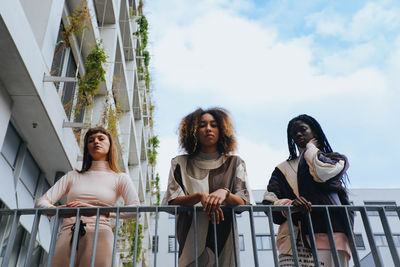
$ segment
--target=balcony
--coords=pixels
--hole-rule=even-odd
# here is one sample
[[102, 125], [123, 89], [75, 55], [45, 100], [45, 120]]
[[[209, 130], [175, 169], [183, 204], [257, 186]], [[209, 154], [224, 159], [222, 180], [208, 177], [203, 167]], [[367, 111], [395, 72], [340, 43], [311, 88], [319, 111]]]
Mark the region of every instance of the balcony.
[[[202, 211], [202, 207], [162, 206], [142, 206], [138, 207], [69, 208], [55, 209], [18, 209], [12, 210], [4, 209], [0, 210], [1, 221], [0, 230], [0, 256], [1, 266], [52, 266], [55, 244], [60, 225], [63, 217], [70, 215], [77, 216], [71, 245], [70, 266], [73, 266], [78, 241], [80, 217], [90, 214], [96, 218], [95, 232], [91, 258], [93, 267], [98, 241], [98, 234], [100, 213], [115, 213], [112, 266], [121, 266], [125, 263], [130, 262], [131, 266], [137, 266], [138, 236], [139, 227], [135, 227], [135, 232], [132, 244], [134, 252], [131, 259], [121, 259], [120, 254], [132, 249], [120, 246], [125, 238], [119, 236], [121, 223], [125, 220], [120, 219], [122, 213], [129, 214], [138, 221], [142, 213], [151, 213], [153, 220], [150, 227], [153, 237], [151, 242], [141, 242], [146, 249], [151, 248], [152, 252], [152, 259], [142, 259], [142, 264], [149, 266], [162, 266], [167, 258], [171, 265], [178, 266], [178, 245], [176, 239], [177, 214], [184, 212], [192, 212], [194, 220]], [[340, 210], [346, 215], [342, 218], [348, 234], [352, 257], [350, 266], [400, 266], [398, 247], [400, 246], [400, 235], [395, 235], [393, 231], [399, 231], [400, 207], [394, 206], [313, 206], [313, 211], [319, 211], [323, 214], [332, 254], [336, 266], [340, 266], [338, 255], [334, 242], [330, 215], [329, 211]], [[286, 212], [291, 222], [291, 214], [297, 210], [290, 206], [277, 207], [273, 206], [258, 205], [252, 206], [222, 207], [224, 211], [231, 213], [235, 219], [232, 225], [232, 232], [234, 236], [239, 232], [238, 242], [234, 242], [234, 260], [237, 266], [242, 262], [241, 266], [278, 266], [278, 256], [275, 237], [277, 227], [273, 223], [273, 212]], [[50, 240], [44, 256], [39, 261], [35, 256], [35, 248], [39, 237], [38, 233], [40, 220], [47, 220], [46, 214], [52, 214], [52, 227]], [[17, 242], [17, 230], [23, 217], [33, 218], [29, 236], [26, 240], [25, 245], [18, 249], [18, 256], [15, 255], [15, 248], [20, 246]], [[311, 235], [310, 241], [316, 267], [319, 266], [314, 236]], [[351, 210], [355, 213], [355, 229], [360, 233], [354, 233], [350, 225], [350, 219], [348, 214]], [[292, 247], [296, 247], [293, 225], [289, 224], [290, 239]], [[197, 228], [194, 226], [195, 241], [193, 245], [193, 253], [197, 253]], [[298, 253], [294, 249], [295, 266], [301, 266]], [[163, 245], [160, 241], [168, 239], [169, 247], [168, 255]], [[359, 242], [359, 235], [367, 237], [368, 245]], [[309, 232], [313, 233], [310, 214], [307, 218]], [[250, 252], [244, 253], [246, 242]], [[216, 266], [218, 266], [218, 257], [216, 256]], [[213, 242], [217, 242], [216, 235]], [[262, 238], [269, 235], [268, 239]], [[214, 223], [214, 234], [216, 228]]]

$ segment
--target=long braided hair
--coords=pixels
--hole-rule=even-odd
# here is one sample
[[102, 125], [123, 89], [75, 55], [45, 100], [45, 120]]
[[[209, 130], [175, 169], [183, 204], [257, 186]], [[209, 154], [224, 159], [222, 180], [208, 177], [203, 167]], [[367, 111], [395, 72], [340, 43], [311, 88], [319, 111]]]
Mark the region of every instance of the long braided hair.
[[288, 124], [287, 131], [287, 136], [289, 152], [290, 154], [288, 160], [292, 160], [298, 157], [295, 143], [294, 138], [292, 135], [292, 130], [293, 126], [296, 121], [301, 121], [307, 124], [311, 129], [314, 135], [318, 142], [319, 146], [318, 148], [323, 152], [328, 153], [333, 152], [333, 151], [320, 125], [314, 118], [306, 114], [302, 114], [290, 120]]

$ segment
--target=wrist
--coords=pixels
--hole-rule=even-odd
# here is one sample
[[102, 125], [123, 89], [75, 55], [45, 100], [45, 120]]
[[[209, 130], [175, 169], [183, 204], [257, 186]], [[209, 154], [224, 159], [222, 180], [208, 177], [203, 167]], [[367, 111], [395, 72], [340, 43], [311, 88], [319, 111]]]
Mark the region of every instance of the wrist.
[[228, 199], [231, 193], [231, 191], [226, 187], [222, 189], [226, 191], [225, 199]]

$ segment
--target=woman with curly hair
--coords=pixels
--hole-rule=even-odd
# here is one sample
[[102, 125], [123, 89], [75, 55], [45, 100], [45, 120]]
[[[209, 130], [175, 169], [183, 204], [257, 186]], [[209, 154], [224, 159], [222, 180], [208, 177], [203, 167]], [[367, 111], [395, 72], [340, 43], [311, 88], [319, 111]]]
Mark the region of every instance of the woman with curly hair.
[[[273, 172], [264, 196], [263, 204], [280, 206], [285, 205], [292, 205], [300, 208], [303, 213], [294, 213], [292, 216], [301, 266], [314, 266], [315, 261], [310, 248], [310, 240], [305, 213], [311, 212], [312, 221], [319, 261], [321, 266], [335, 266], [331, 252], [323, 211], [312, 211], [312, 205], [350, 205], [345, 184], [347, 178], [348, 160], [346, 156], [333, 151], [320, 125], [313, 117], [303, 114], [291, 119], [287, 128], [287, 136], [289, 151], [289, 158], [277, 166]], [[341, 266], [347, 266], [350, 258], [350, 249], [345, 225], [343, 219], [345, 215], [342, 210], [330, 210], [330, 216], [334, 234], [334, 238]], [[280, 225], [276, 242], [279, 252], [279, 266], [295, 266], [287, 222], [286, 213], [276, 212], [273, 215], [274, 222]], [[349, 214], [352, 221], [353, 214]]]
[[[232, 227], [232, 214], [223, 212], [220, 205], [245, 205], [253, 203], [251, 192], [247, 179], [245, 164], [241, 158], [231, 154], [235, 149], [236, 143], [233, 126], [227, 111], [221, 108], [213, 108], [205, 110], [198, 109], [183, 118], [180, 124], [179, 131], [180, 146], [187, 154], [172, 158], [167, 191], [163, 200], [163, 205], [202, 206], [205, 212], [197, 214], [197, 256], [198, 266], [214, 266], [216, 262], [215, 256], [214, 229], [212, 223], [216, 220], [218, 261], [219, 266], [235, 266], [234, 257]], [[178, 213], [177, 231], [179, 246], [179, 266], [194, 266], [196, 260], [194, 250], [194, 224], [192, 212]]]

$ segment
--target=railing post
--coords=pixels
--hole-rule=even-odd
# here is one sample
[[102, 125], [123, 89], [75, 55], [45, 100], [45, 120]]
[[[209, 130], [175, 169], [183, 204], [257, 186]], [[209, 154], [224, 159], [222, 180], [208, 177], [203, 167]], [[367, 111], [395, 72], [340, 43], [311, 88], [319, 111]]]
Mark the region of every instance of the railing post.
[[15, 210], [13, 219], [12, 226], [9, 236], [5, 253], [2, 263], [1, 267], [7, 267], [9, 266], [9, 262], [13, 248], [17, 231], [20, 215], [18, 212], [18, 210]]
[[300, 267], [298, 254], [296, 242], [296, 237], [294, 233], [293, 220], [292, 222], [291, 210], [290, 206], [287, 206], [287, 220], [289, 231], [292, 248], [292, 251], [294, 263], [296, 267]]
[[354, 235], [351, 224], [349, 216], [349, 212], [347, 207], [344, 207], [344, 220], [347, 233], [347, 238], [348, 238], [352, 254], [353, 259], [353, 263], [355, 267], [360, 267], [360, 260], [358, 255], [356, 246], [355, 244]]
[[34, 220], [32, 226], [30, 239], [28, 247], [27, 255], [24, 267], [30, 267], [31, 265], [31, 261], [33, 249], [36, 239], [37, 232], [40, 220], [41, 213], [40, 213], [38, 209], [35, 210], [35, 215]]
[[74, 265], [76, 253], [78, 242], [79, 235], [80, 219], [80, 208], [77, 208], [77, 212], [75, 225], [75, 229], [73, 235], [73, 240], [71, 248], [70, 259], [69, 267], [74, 267]]
[[[114, 267], [115, 262], [116, 248], [117, 239], [118, 235], [119, 227], [120, 209], [121, 208], [117, 207], [117, 211], [115, 225], [114, 240], [113, 247], [112, 260], [111, 267]], [[138, 227], [137, 223], [136, 221], [136, 226]]]
[[158, 219], [159, 215], [158, 211], [158, 207], [156, 205], [156, 211], [155, 218], [156, 216], [155, 229], [155, 247], [154, 251], [155, 251], [154, 255], [154, 259], [153, 266], [156, 267], [157, 265], [157, 260], [158, 244]]
[[91, 265], [89, 266], [93, 267], [95, 266], [95, 262], [96, 252], [97, 248], [98, 236], [100, 213], [100, 208], [97, 208], [96, 215], [96, 219], [95, 228], [93, 244], [92, 248]]
[[269, 206], [267, 211], [268, 217], [269, 226], [271, 239], [272, 248], [273, 252], [273, 256], [275, 265], [275, 267], [278, 267], [279, 265], [279, 261], [277, 253], [277, 247], [275, 237], [274, 228], [273, 223], [272, 210], [271, 206]]
[[52, 266], [53, 259], [54, 255], [55, 246], [57, 237], [57, 234], [59, 226], [59, 208], [57, 208], [56, 211], [56, 213], [53, 224], [53, 228], [51, 238], [50, 246], [49, 250], [49, 254], [47, 264], [47, 266]]
[[218, 245], [217, 239], [216, 224], [216, 214], [214, 213], [213, 221], [213, 225], [214, 241], [214, 246], [215, 262], [215, 266], [217, 267], [219, 266], [219, 262]]
[[362, 218], [364, 226], [367, 236], [371, 250], [371, 252], [373, 256], [375, 264], [376, 267], [382, 267], [382, 265], [378, 252], [374, 239], [374, 238], [369, 221], [365, 207], [363, 207], [360, 211]]
[[333, 234], [334, 235], [331, 221], [330, 217], [329, 210], [328, 206], [325, 206], [324, 211], [324, 215], [326, 220], [327, 232], [333, 258], [333, 259], [335, 266], [339, 267], [341, 266], [339, 260], [339, 258], [335, 242], [334, 238]]
[[133, 267], [136, 267], [137, 257], [138, 242], [139, 222], [139, 207], [137, 207], [136, 211], [135, 232], [134, 248], [133, 263]]
[[[306, 217], [308, 230], [311, 243], [311, 247], [315, 266], [319, 267], [320, 266], [316, 244], [312, 222], [311, 214], [307, 212]], [[306, 242], [306, 240], [303, 241]]]
[[383, 207], [380, 207], [378, 211], [380, 217], [384, 232], [385, 233], [388, 244], [393, 260], [395, 266], [400, 266], [400, 262], [398, 253], [395, 245], [393, 239], [392, 234], [388, 221], [386, 217], [385, 211]]
[[239, 266], [238, 263], [238, 258], [237, 253], [240, 253], [240, 246], [239, 244], [239, 249], [237, 248], [238, 244], [236, 244], [236, 216], [234, 211], [234, 207], [231, 208], [232, 218], [232, 231], [233, 245], [234, 253], [235, 267]]
[[195, 267], [198, 267], [198, 247], [197, 230], [197, 219], [196, 206], [193, 206], [193, 219], [192, 223], [194, 224], [194, 241], [195, 263]]
[[258, 257], [257, 247], [256, 242], [254, 221], [253, 212], [253, 206], [250, 206], [249, 215], [251, 230], [252, 238], [253, 252], [254, 262], [254, 266], [257, 267], [259, 266]]
[[174, 266], [176, 267], [177, 265], [177, 208], [175, 205], [174, 209], [175, 217], [174, 216], [175, 225], [174, 232], [175, 230], [174, 246]]

